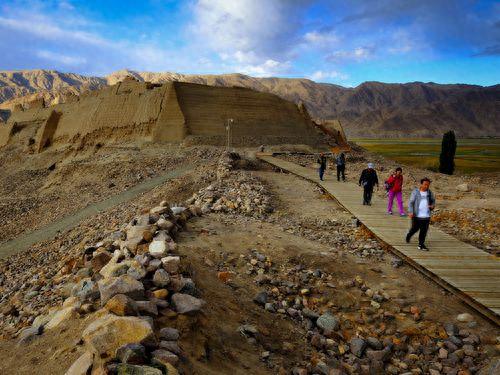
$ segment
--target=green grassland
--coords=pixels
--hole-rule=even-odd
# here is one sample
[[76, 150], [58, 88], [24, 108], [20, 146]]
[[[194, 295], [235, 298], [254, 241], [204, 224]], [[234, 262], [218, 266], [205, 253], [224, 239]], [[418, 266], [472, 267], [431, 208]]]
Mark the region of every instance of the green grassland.
[[[366, 139], [359, 138], [351, 140], [369, 151], [380, 154], [386, 157], [404, 164], [413, 165], [423, 168], [437, 170], [439, 163], [439, 156], [441, 149], [441, 139], [432, 139], [428, 138], [418, 139], [407, 138], [395, 139]], [[457, 171], [462, 173], [469, 174], [485, 172], [500, 172], [500, 139], [458, 139], [455, 161]]]

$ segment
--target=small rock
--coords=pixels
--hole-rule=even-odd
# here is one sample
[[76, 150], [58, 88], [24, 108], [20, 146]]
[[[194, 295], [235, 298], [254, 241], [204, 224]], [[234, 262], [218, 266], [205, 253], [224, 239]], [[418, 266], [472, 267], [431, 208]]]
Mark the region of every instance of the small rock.
[[164, 364], [168, 363], [174, 366], [179, 362], [179, 357], [175, 354], [167, 350], [163, 349], [157, 349], [151, 353], [153, 363], [157, 363]]
[[144, 346], [140, 344], [126, 344], [117, 349], [116, 356], [120, 361], [120, 362], [125, 363], [139, 365], [146, 364], [147, 360], [146, 350]]
[[457, 321], [462, 322], [470, 322], [474, 320], [474, 318], [471, 314], [467, 313], [461, 313], [463, 314], [459, 314], [456, 318]]
[[337, 330], [339, 327], [339, 320], [334, 316], [329, 313], [325, 313], [318, 318], [316, 322], [317, 326], [323, 330], [329, 332]]
[[106, 278], [99, 281], [98, 285], [101, 296], [101, 305], [105, 305], [108, 300], [117, 294], [124, 294], [128, 296], [133, 299], [140, 299], [144, 297], [144, 287], [142, 283], [127, 275], [122, 275], [124, 276], [116, 277]]
[[463, 192], [467, 192], [471, 191], [471, 188], [469, 184], [468, 183], [464, 183], [456, 186], [456, 190], [459, 191]]
[[268, 295], [267, 292], [263, 291], [261, 292], [260, 292], [254, 297], [253, 301], [258, 304], [262, 306], [266, 306], [264, 305], [266, 304], [268, 299]]
[[180, 261], [180, 257], [176, 256], [168, 256], [161, 259], [164, 270], [165, 270], [169, 273], [177, 273], [179, 269]]
[[161, 349], [164, 349], [177, 355], [180, 355], [182, 352], [177, 342], [178, 341], [161, 341], [159, 346], [160, 346]]
[[76, 360], [66, 372], [65, 375], [87, 375], [90, 371], [92, 367], [93, 363], [94, 356], [93, 354], [89, 352], [85, 352]]
[[168, 251], [168, 245], [166, 241], [160, 240], [155, 240], [150, 243], [149, 248], [149, 252], [153, 257], [158, 258], [162, 258], [166, 256]]
[[105, 305], [105, 308], [109, 311], [119, 316], [136, 315], [138, 310], [136, 302], [129, 297], [123, 294], [117, 294], [110, 299]]
[[[160, 369], [148, 366], [141, 366], [121, 363], [116, 366], [116, 374], [119, 375], [161, 375], [163, 374]], [[170, 371], [168, 374], [170, 375]]]
[[177, 293], [172, 296], [172, 302], [177, 312], [183, 314], [188, 314], [198, 312], [206, 302], [201, 299], [199, 299], [188, 294]]
[[352, 353], [359, 358], [361, 358], [362, 357], [367, 345], [365, 340], [361, 338], [352, 338], [349, 343], [349, 346]]
[[23, 345], [28, 343], [35, 337], [43, 333], [43, 326], [39, 325], [40, 326], [34, 326], [23, 329], [19, 335], [18, 336], [18, 345]]
[[82, 333], [82, 337], [86, 343], [92, 347], [101, 357], [113, 357], [117, 349], [126, 344], [136, 343], [151, 344], [155, 344], [156, 340], [154, 334], [151, 324], [145, 320], [137, 317], [122, 317], [108, 314], [91, 323]]
[[75, 307], [66, 307], [68, 308], [64, 308], [61, 310], [57, 311], [50, 321], [43, 327], [48, 330], [49, 330], [57, 327], [64, 322], [70, 319], [74, 318], [78, 316], [77, 311]]
[[155, 286], [162, 288], [167, 286], [170, 282], [170, 277], [168, 273], [168, 272], [163, 269], [158, 269], [154, 274], [153, 278], [153, 282]]
[[159, 335], [160, 338], [169, 341], [175, 341], [179, 339], [179, 332], [177, 329], [169, 327], [165, 327], [160, 330]]

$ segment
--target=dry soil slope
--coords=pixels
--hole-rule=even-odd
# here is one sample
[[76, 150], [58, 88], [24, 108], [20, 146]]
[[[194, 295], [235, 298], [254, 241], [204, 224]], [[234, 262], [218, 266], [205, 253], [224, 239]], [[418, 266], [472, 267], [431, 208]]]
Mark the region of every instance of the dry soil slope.
[[[127, 70], [118, 71], [104, 78], [79, 76], [79, 75], [37, 70], [16, 72], [17, 79], [4, 79], [9, 72], [0, 72], [0, 102], [22, 95], [39, 91], [48, 97], [56, 97], [61, 90], [72, 90], [80, 92], [86, 89], [94, 89], [106, 84], [113, 84], [129, 75], [138, 79], [158, 83], [173, 81], [189, 82], [219, 86], [240, 86], [271, 93], [295, 102], [303, 101], [314, 117], [337, 119], [341, 120], [349, 136], [399, 137], [404, 136], [439, 136], [445, 131], [452, 129], [461, 137], [500, 136], [500, 85], [485, 87], [473, 85], [445, 85], [417, 82], [401, 84], [388, 84], [377, 82], [366, 82], [354, 88], [347, 88], [333, 84], [317, 83], [307, 79], [271, 78], [257, 78], [239, 74], [213, 75], [189, 75], [166, 72], [138, 72]], [[30, 84], [23, 84], [26, 80]]]

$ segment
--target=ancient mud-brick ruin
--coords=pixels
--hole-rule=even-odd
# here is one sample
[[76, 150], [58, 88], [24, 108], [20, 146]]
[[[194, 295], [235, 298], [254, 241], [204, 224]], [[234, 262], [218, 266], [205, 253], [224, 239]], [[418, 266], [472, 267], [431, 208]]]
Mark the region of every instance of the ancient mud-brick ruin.
[[43, 100], [31, 104], [29, 109], [18, 108], [13, 111], [5, 124], [0, 124], [0, 146], [8, 144], [21, 132], [30, 137], [33, 151], [40, 152], [48, 148], [71, 146], [79, 148], [89, 145], [134, 141], [143, 142], [171, 142], [188, 141], [192, 143], [224, 144], [226, 140], [226, 124], [228, 119], [233, 119], [231, 130], [231, 145], [249, 145], [287, 143], [314, 144], [320, 138], [306, 110], [302, 107], [273, 95], [238, 87], [217, 87], [188, 83], [172, 82], [161, 85], [126, 79], [124, 81], [100, 90], [85, 93], [80, 96], [70, 96], [62, 103], [48, 107], [44, 106]]

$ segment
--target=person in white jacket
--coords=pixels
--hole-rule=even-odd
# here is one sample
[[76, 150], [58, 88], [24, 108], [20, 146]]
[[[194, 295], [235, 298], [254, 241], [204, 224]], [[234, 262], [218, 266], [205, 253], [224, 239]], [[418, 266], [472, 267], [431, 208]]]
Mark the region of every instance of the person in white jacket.
[[412, 236], [419, 231], [419, 241], [418, 250], [427, 251], [429, 250], [425, 244], [425, 241], [429, 226], [432, 211], [435, 207], [435, 197], [431, 190], [429, 189], [431, 181], [427, 178], [423, 178], [420, 182], [420, 187], [415, 189], [411, 194], [408, 207], [408, 214], [412, 221], [411, 227], [406, 237], [406, 242], [409, 243]]

